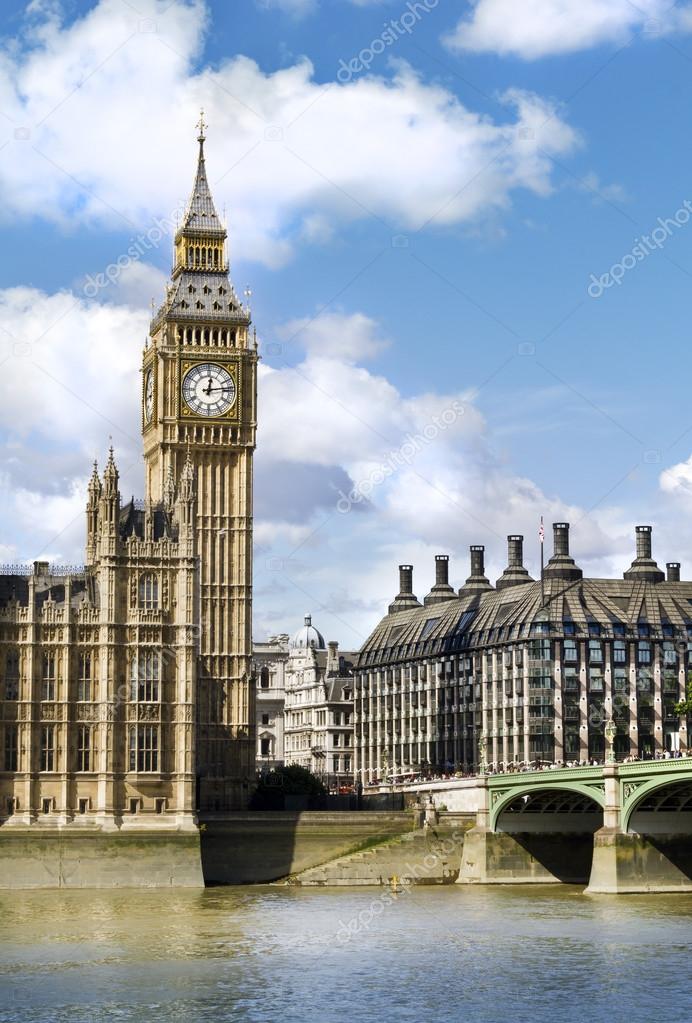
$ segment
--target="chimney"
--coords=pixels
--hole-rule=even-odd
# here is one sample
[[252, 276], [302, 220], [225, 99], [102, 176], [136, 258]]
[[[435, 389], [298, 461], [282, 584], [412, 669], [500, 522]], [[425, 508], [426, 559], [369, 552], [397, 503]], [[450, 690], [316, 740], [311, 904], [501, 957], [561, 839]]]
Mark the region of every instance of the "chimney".
[[523, 535], [509, 535], [507, 539], [508, 543], [508, 566], [497, 581], [496, 585], [497, 591], [513, 586], [533, 581], [523, 564]]
[[484, 555], [485, 547], [482, 545], [470, 545], [471, 574], [459, 592], [460, 595], [466, 595], [471, 593], [492, 590], [492, 587], [485, 575], [484, 562]]
[[553, 523], [554, 555], [561, 557], [569, 557], [569, 523]]
[[399, 565], [399, 582], [400, 593], [403, 595], [413, 594], [413, 566], [407, 565]]
[[670, 562], [666, 564], [667, 576], [667, 582], [680, 582], [680, 563], [674, 562]]
[[554, 553], [545, 568], [544, 573], [546, 579], [555, 579], [567, 581], [573, 581], [583, 578], [583, 573], [576, 565], [569, 552], [569, 523], [563, 522], [553, 523], [553, 531]]
[[624, 574], [624, 579], [655, 583], [663, 581], [666, 577], [652, 557], [652, 526], [636, 526], [635, 532], [636, 542], [636, 557], [629, 569]]
[[435, 560], [435, 583], [430, 592], [424, 599], [424, 604], [427, 606], [444, 602], [456, 597], [455, 591], [449, 583], [449, 555], [436, 555]]
[[339, 671], [338, 641], [328, 641], [328, 650], [326, 670], [327, 675], [338, 675]]
[[393, 602], [389, 605], [388, 612], [390, 614], [409, 608], [421, 606], [419, 602], [413, 593], [413, 565], [399, 565], [399, 592]]
[[652, 555], [652, 543], [651, 538], [652, 530], [652, 526], [637, 526], [635, 530], [636, 540], [636, 556], [637, 560], [646, 559], [651, 559]]

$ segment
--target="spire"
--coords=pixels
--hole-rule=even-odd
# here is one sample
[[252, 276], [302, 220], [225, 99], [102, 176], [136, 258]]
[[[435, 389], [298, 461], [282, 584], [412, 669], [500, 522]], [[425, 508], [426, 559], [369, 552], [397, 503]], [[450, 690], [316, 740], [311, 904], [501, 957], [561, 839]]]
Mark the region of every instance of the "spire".
[[164, 503], [169, 510], [173, 506], [175, 499], [175, 483], [172, 466], [169, 462], [165, 483], [164, 481], [163, 493]]
[[206, 173], [204, 147], [206, 127], [203, 109], [198, 124], [198, 136], [199, 150], [197, 170], [195, 180], [191, 194], [179, 233], [195, 231], [219, 235], [226, 238], [226, 232], [216, 211]]
[[180, 477], [179, 498], [182, 500], [191, 500], [194, 496], [194, 477], [195, 479], [194, 466], [190, 454], [190, 450], [188, 446], [186, 458]]
[[92, 502], [97, 500], [101, 493], [102, 488], [100, 478], [99, 478], [97, 461], [94, 460], [92, 473], [89, 481], [88, 488], [89, 497]]
[[119, 474], [115, 463], [113, 446], [111, 445], [109, 449], [109, 454], [104, 474], [104, 483], [105, 489], [114, 492], [117, 488], [119, 478]]

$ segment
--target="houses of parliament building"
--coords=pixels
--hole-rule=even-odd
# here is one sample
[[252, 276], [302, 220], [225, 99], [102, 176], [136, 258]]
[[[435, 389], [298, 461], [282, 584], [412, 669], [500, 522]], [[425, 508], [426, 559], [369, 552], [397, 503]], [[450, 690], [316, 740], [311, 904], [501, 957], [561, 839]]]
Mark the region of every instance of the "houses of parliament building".
[[6, 569], [0, 578], [0, 819], [6, 826], [40, 824], [121, 828], [156, 825], [194, 829], [197, 814], [243, 807], [254, 775], [255, 748], [251, 672], [252, 487], [256, 424], [257, 349], [250, 335], [250, 311], [239, 300], [229, 277], [225, 229], [215, 209], [205, 170], [204, 123], [200, 121], [198, 169], [184, 219], [175, 236], [174, 265], [161, 308], [154, 315], [143, 355], [141, 416], [145, 469], [145, 500], [122, 502], [116, 461], [111, 448], [102, 476], [95, 465], [88, 488], [84, 571], [51, 570], [46, 563]]

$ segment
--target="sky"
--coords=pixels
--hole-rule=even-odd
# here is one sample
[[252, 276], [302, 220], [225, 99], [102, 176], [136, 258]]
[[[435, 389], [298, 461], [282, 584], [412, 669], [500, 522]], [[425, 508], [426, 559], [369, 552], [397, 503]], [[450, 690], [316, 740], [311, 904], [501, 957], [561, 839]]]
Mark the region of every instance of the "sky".
[[527, 568], [539, 571], [539, 520], [552, 521], [570, 521], [572, 552], [588, 575], [619, 575], [632, 561], [635, 524], [652, 524], [658, 562], [681, 560], [683, 578], [692, 578], [692, 415], [689, 344], [692, 279], [692, 3], [657, 0], [355, 0], [4, 0], [0, 68], [0, 435], [0, 561], [82, 564], [86, 485], [94, 457], [102, 464], [112, 437], [124, 499], [143, 493], [139, 368], [153, 300], [159, 304], [170, 268], [175, 220], [192, 187], [200, 106], [208, 126], [207, 167], [217, 206], [227, 213], [231, 274], [239, 293], [249, 288], [262, 359], [255, 501], [255, 637], [296, 630], [305, 613], [344, 649], [358, 649], [398, 591], [398, 563], [414, 564], [414, 588], [421, 600], [434, 581], [434, 555], [449, 553], [451, 581], [459, 587], [469, 573], [468, 546], [483, 543], [491, 581], [505, 568], [507, 534], [524, 533]]

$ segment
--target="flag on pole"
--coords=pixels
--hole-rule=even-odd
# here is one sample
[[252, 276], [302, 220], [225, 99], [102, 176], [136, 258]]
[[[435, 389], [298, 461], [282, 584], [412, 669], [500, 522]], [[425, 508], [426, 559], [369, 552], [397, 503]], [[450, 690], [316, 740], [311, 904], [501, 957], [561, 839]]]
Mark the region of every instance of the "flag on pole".
[[543, 518], [541, 515], [539, 531], [538, 536], [539, 534], [539, 540], [542, 546], [544, 544], [545, 534], [544, 526], [543, 522]]

